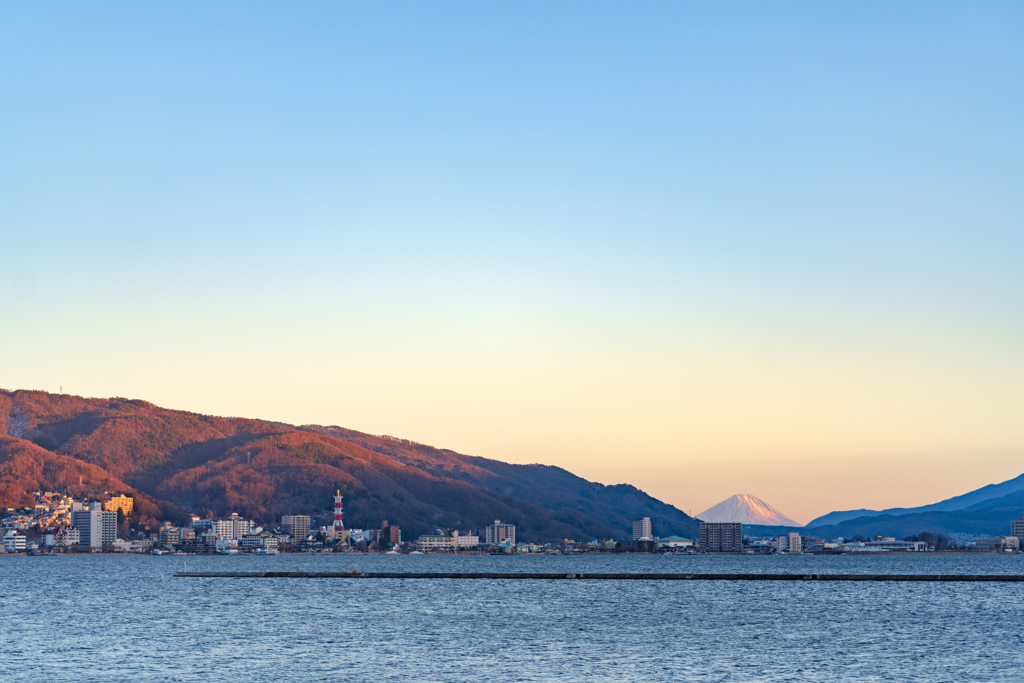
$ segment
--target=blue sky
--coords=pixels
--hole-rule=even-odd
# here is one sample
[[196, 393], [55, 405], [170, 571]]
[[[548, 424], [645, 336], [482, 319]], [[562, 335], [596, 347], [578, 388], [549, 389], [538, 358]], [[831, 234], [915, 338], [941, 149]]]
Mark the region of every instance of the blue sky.
[[[342, 425], [508, 460], [559, 464], [607, 483], [630, 481], [677, 505], [702, 509], [734, 493], [755, 493], [798, 519], [826, 511], [806, 488], [856, 464], [877, 461], [901, 477], [932, 461], [950, 463], [913, 490], [849, 488], [849, 506], [921, 504], [971, 485], [1016, 475], [1023, 452], [1024, 234], [1024, 42], [1024, 9], [1018, 3], [850, 3], [444, 4], [5, 3], [0, 11], [0, 285], [11, 292], [0, 305], [0, 386], [142, 397], [173, 408]], [[748, 480], [710, 481], [722, 462], [750, 464]]]

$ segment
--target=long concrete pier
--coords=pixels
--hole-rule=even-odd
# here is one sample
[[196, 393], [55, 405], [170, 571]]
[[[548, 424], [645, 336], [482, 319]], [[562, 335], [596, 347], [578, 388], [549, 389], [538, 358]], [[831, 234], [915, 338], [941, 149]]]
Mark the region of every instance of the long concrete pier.
[[508, 573], [486, 572], [361, 572], [353, 570], [349, 572], [244, 571], [226, 572], [183, 571], [175, 573], [173, 577], [192, 578], [293, 578], [316, 579], [456, 579], [519, 580], [619, 580], [694, 581], [839, 581], [934, 582], [1024, 582], [1024, 575], [974, 574], [833, 574], [695, 573]]

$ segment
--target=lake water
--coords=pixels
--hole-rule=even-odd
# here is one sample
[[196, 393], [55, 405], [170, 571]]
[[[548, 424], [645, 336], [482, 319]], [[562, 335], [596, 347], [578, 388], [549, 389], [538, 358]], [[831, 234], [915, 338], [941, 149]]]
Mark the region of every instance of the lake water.
[[[735, 582], [231, 579], [173, 579], [184, 558], [111, 556], [0, 557], [0, 680], [142, 681], [1024, 681], [1024, 583]], [[188, 558], [188, 570], [410, 571], [924, 573], [1024, 573], [1024, 556], [930, 554], [918, 556], [459, 556], [249, 556]]]

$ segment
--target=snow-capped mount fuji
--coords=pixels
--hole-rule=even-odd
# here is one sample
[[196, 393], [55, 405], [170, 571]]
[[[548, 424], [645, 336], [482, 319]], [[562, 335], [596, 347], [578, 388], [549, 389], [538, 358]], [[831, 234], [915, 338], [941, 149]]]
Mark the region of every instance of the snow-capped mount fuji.
[[715, 505], [696, 516], [700, 520], [708, 522], [738, 522], [746, 524], [772, 526], [786, 526], [797, 527], [802, 526], [766, 502], [751, 494], [737, 494]]

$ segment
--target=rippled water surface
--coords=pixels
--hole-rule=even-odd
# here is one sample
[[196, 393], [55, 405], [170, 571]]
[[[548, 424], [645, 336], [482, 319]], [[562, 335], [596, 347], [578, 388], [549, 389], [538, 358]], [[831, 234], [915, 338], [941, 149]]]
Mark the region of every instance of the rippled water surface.
[[[1024, 583], [888, 583], [267, 579], [173, 579], [182, 557], [11, 557], [0, 557], [0, 680], [147, 681], [1024, 681]], [[406, 571], [930, 573], [1024, 573], [1024, 556], [930, 554], [919, 556], [664, 557], [660, 556], [363, 556], [189, 557], [189, 570]]]

